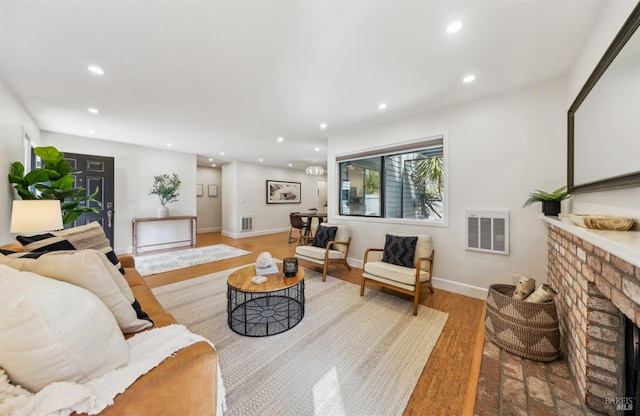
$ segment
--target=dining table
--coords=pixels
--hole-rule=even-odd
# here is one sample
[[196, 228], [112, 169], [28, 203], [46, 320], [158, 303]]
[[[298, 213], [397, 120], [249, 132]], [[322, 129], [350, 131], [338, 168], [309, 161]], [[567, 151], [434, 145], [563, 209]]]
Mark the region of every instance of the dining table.
[[312, 223], [314, 218], [318, 218], [318, 227], [322, 222], [326, 221], [327, 215], [326, 213], [312, 212], [301, 212], [298, 214], [302, 219], [306, 218], [306, 222], [307, 224], [308, 230], [311, 230]]

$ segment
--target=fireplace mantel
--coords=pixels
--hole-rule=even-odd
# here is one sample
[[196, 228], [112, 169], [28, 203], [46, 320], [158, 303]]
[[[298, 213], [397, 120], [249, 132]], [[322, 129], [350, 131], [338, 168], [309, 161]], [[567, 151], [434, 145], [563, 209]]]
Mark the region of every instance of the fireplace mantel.
[[576, 381], [577, 386], [588, 407], [611, 416], [621, 416], [622, 412], [616, 406], [617, 400], [632, 395], [628, 390], [625, 345], [629, 321], [640, 328], [640, 231], [614, 231], [592, 230], [574, 225], [568, 217], [542, 217], [548, 228], [548, 283], [557, 291], [556, 302], [560, 324], [562, 352]]
[[598, 247], [632, 264], [637, 267], [640, 267], [640, 232], [636, 231], [611, 231], [587, 229], [573, 224], [567, 216], [550, 217], [546, 216], [541, 216], [542, 220], [565, 231], [569, 232], [585, 241]]

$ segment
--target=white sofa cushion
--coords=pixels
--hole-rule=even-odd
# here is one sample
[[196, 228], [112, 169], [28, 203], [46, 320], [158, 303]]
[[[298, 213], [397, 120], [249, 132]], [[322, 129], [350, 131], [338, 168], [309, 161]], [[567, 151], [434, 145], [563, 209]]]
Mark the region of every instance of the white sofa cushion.
[[[348, 242], [351, 235], [349, 227], [345, 225], [341, 225], [327, 224], [330, 226], [336, 226], [338, 227], [335, 238], [335, 241]], [[348, 248], [344, 245], [340, 244], [334, 246], [335, 250], [340, 251], [344, 253]]]
[[[296, 249], [296, 256], [302, 256], [302, 257], [324, 261], [326, 249], [312, 246], [297, 246]], [[336, 250], [329, 250], [329, 259], [344, 259], [344, 252]]]
[[58, 251], [42, 254], [34, 258], [29, 257], [29, 253], [20, 253], [5, 255], [0, 255], [0, 264], [5, 264], [17, 270], [32, 272], [43, 276], [73, 284], [88, 290], [100, 298], [111, 311], [123, 333], [134, 333], [153, 325], [147, 314], [142, 311], [124, 277], [105, 255], [95, 250], [81, 250], [79, 251]]
[[[367, 262], [364, 266], [364, 276], [375, 280], [378, 278], [388, 279], [394, 282], [398, 282], [406, 285], [410, 285], [412, 291], [415, 284], [416, 268], [408, 268], [379, 261], [374, 261], [372, 262]], [[427, 282], [430, 278], [430, 274], [425, 271], [420, 271], [420, 282]]]
[[35, 393], [54, 381], [85, 382], [127, 364], [129, 351], [123, 335], [109, 309], [91, 292], [76, 286], [28, 272], [22, 272], [5, 265], [0, 265], [0, 343], [0, 367], [4, 368], [14, 384], [18, 384]]

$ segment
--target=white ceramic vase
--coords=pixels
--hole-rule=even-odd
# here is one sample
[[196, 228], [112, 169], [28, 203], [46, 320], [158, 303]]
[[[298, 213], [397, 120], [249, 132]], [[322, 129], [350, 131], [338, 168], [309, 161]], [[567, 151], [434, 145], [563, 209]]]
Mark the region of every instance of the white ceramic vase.
[[169, 208], [161, 205], [161, 206], [157, 208], [157, 217], [160, 218], [168, 217], [169, 215]]

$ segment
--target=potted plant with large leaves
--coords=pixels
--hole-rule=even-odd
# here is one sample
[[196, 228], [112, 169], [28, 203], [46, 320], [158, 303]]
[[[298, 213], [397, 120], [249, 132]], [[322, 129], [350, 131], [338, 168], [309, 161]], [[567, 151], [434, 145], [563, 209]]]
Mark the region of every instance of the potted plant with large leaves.
[[154, 182], [151, 190], [149, 194], [153, 194], [158, 195], [160, 201], [161, 207], [158, 207], [157, 212], [157, 217], [165, 217], [169, 215], [168, 209], [165, 204], [176, 202], [179, 195], [178, 190], [181, 182], [178, 176], [174, 173], [170, 174], [163, 174], [158, 176], [154, 176]]
[[76, 173], [71, 171], [71, 165], [64, 158], [64, 154], [52, 146], [34, 148], [34, 154], [42, 160], [42, 167], [33, 169], [25, 175], [25, 166], [20, 162], [13, 162], [8, 175], [9, 180], [22, 200], [35, 200], [40, 199], [59, 200], [61, 205], [63, 224], [73, 223], [85, 212], [99, 213], [96, 208], [89, 206], [89, 203], [93, 203], [101, 207], [101, 203], [93, 197], [100, 191], [97, 187], [91, 194], [87, 194], [86, 188], [74, 186], [75, 180], [72, 175]]
[[565, 186], [561, 187], [552, 192], [548, 192], [540, 190], [536, 190], [529, 194], [529, 198], [524, 203], [523, 207], [526, 207], [536, 202], [542, 202], [542, 211], [545, 216], [557, 216], [561, 211], [561, 202], [571, 196], [567, 191]]

